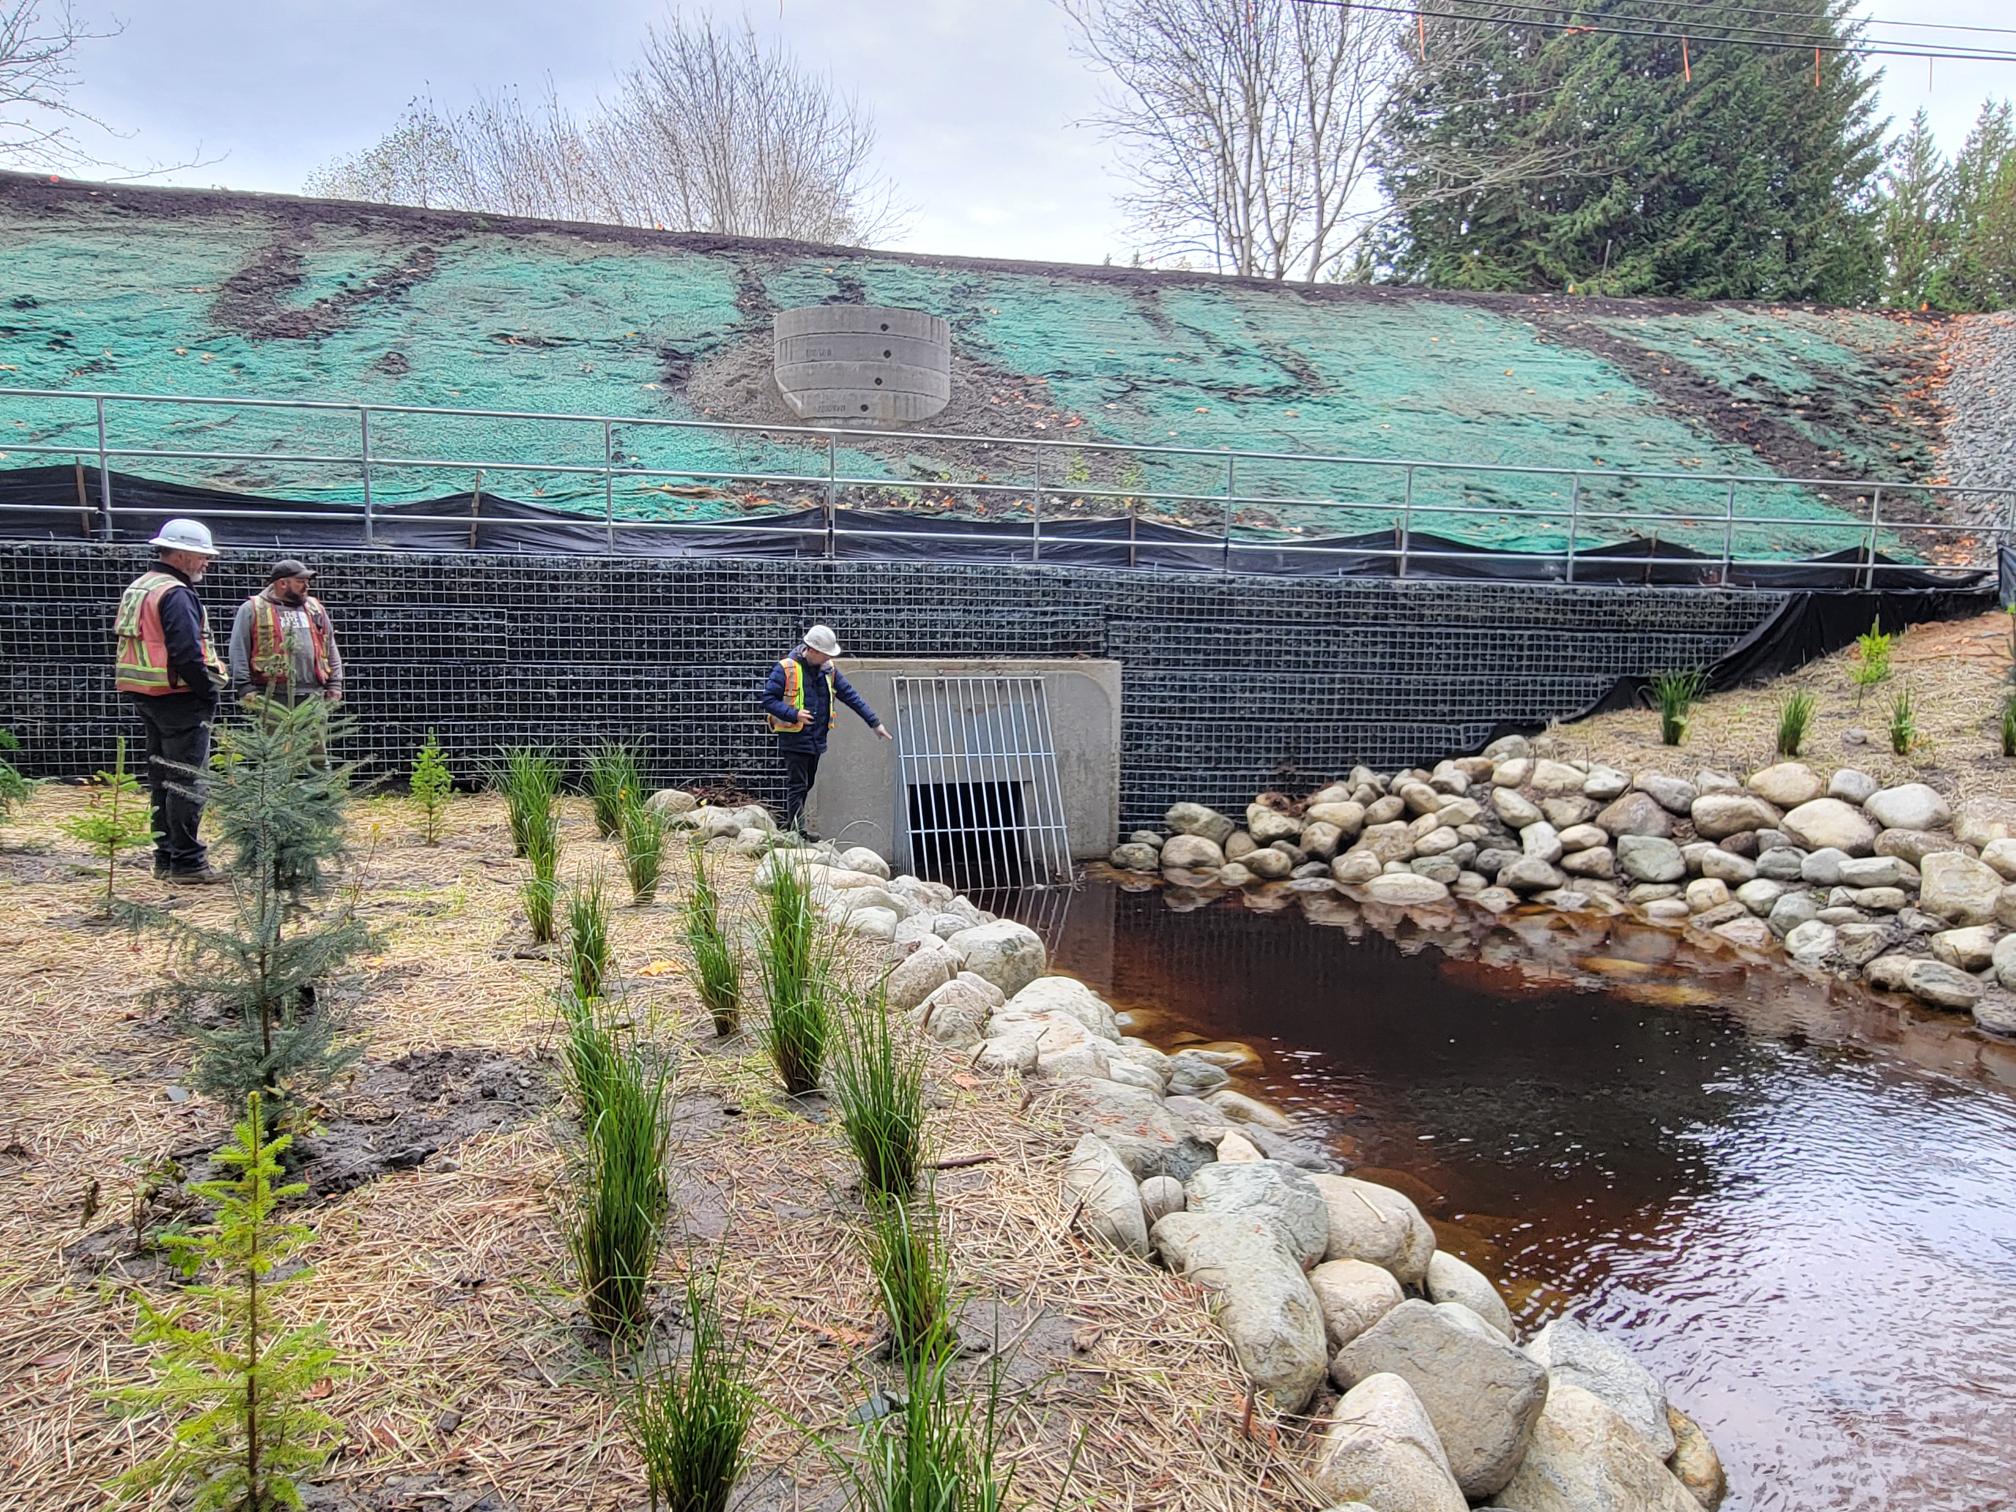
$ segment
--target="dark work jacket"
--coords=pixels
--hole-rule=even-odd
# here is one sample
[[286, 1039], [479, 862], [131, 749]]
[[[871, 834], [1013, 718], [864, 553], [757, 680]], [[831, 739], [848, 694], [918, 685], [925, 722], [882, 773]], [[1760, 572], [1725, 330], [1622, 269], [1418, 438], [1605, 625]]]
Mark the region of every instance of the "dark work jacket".
[[204, 697], [215, 699], [219, 693], [201, 651], [202, 610], [197, 593], [186, 574], [164, 561], [153, 564], [158, 570], [179, 580], [181, 585], [164, 593], [158, 603], [169, 671], [185, 688]]
[[[801, 666], [806, 713], [811, 717], [803, 730], [775, 732], [781, 749], [822, 754], [827, 746], [831, 712], [825, 668], [814, 667], [807, 661], [802, 644], [790, 654]], [[788, 721], [795, 712], [785, 697], [785, 672], [781, 662], [772, 665], [761, 695], [762, 708], [768, 716]], [[871, 727], [880, 724], [879, 718], [835, 664], [828, 664], [833, 673], [833, 690], [841, 700]]]

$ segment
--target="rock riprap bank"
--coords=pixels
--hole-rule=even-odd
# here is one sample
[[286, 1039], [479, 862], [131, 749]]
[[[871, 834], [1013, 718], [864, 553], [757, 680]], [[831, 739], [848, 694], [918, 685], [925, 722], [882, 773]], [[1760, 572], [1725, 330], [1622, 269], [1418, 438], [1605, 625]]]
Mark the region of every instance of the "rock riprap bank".
[[1240, 821], [1202, 805], [1182, 802], [1167, 811], [1165, 832], [1138, 831], [1109, 857], [1115, 867], [1194, 887], [1337, 890], [1365, 902], [1419, 910], [1468, 905], [1500, 913], [1525, 904], [1599, 913], [1635, 910], [1652, 922], [1710, 933], [1740, 946], [1782, 952], [1801, 968], [1840, 975], [1944, 1009], [1968, 1012], [1986, 1030], [2016, 1034], [2016, 800], [1981, 796], [1952, 803], [1922, 782], [1886, 787], [1852, 767], [1822, 775], [1799, 761], [1780, 762], [1743, 776], [1717, 770], [1636, 772], [1536, 755], [1526, 739], [1514, 735], [1471, 757], [1387, 775], [1363, 767], [1300, 802], [1261, 794]]
[[754, 885], [767, 891], [787, 868], [802, 876], [824, 917], [884, 958], [887, 1005], [932, 1041], [969, 1056], [973, 1067], [1017, 1078], [1060, 1117], [1066, 1144], [1058, 1150], [1064, 1196], [1081, 1233], [1211, 1291], [1231, 1350], [1256, 1397], [1282, 1414], [1309, 1416], [1301, 1471], [1338, 1512], [1464, 1512], [1472, 1504], [1534, 1512], [1694, 1512], [1720, 1504], [1724, 1473], [1705, 1436], [1621, 1344], [1561, 1318], [1524, 1341], [1493, 1282], [1458, 1257], [1438, 1250], [1431, 1225], [1403, 1193], [1352, 1176], [1277, 1109], [1231, 1086], [1237, 1052], [1195, 1048], [1170, 1053], [1125, 1032], [1124, 1017], [1077, 979], [1050, 974], [1043, 939], [1021, 923], [991, 916], [945, 885], [896, 875], [872, 849], [797, 845], [773, 833], [761, 809], [714, 810], [666, 793], [659, 805], [718, 845], [761, 854]]

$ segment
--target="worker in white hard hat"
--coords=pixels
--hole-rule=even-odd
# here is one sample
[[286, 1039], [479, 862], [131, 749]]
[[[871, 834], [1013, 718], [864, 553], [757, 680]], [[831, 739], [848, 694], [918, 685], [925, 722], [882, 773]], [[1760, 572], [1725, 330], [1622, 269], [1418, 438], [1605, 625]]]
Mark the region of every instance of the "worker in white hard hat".
[[776, 735], [783, 760], [785, 785], [784, 828], [804, 833], [804, 811], [840, 703], [845, 703], [885, 741], [893, 738], [876, 714], [840, 671], [836, 661], [842, 649], [832, 628], [815, 624], [806, 631], [801, 644], [771, 669], [760, 699], [772, 733]]
[[212, 643], [207, 615], [195, 589], [217, 552], [209, 529], [195, 520], [170, 519], [151, 542], [159, 559], [126, 588], [116, 612], [116, 686], [128, 696], [144, 724], [155, 846], [155, 877], [182, 884], [204, 884], [225, 880], [209, 863], [200, 835], [202, 778], [210, 757], [211, 728], [228, 674]]

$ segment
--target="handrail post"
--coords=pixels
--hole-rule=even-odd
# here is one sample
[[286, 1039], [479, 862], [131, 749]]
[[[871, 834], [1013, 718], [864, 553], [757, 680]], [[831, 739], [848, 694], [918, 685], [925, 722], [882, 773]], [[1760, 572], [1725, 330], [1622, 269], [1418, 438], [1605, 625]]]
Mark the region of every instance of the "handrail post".
[[1733, 553], [1733, 534], [1735, 519], [1736, 481], [1732, 478], [1728, 487], [1725, 503], [1725, 523], [1719, 581], [1720, 586], [1728, 587], [1730, 579], [1731, 560]]
[[827, 460], [827, 475], [825, 489], [825, 505], [826, 525], [824, 554], [829, 560], [835, 556], [835, 536], [837, 453], [835, 437], [829, 432], [826, 438]]
[[107, 444], [107, 432], [104, 397], [100, 394], [95, 401], [100, 502], [103, 520], [102, 529], [103, 539], [109, 543], [113, 538], [114, 532]]
[[1039, 448], [1035, 456], [1034, 490], [1032, 513], [1032, 562], [1040, 562], [1041, 550], [1041, 530], [1043, 499], [1043, 451]]
[[1229, 573], [1233, 511], [1233, 502], [1236, 491], [1236, 455], [1228, 452], [1226, 460], [1226, 473], [1221, 570]]
[[1873, 591], [1875, 576], [1875, 558], [1877, 551], [1877, 541], [1880, 524], [1881, 486], [1873, 488], [1868, 530], [1865, 544], [1864, 591]]
[[373, 546], [375, 539], [374, 510], [371, 479], [369, 413], [368, 407], [360, 407], [360, 456], [362, 468], [364, 523], [364, 543], [367, 548]]
[[1575, 583], [1575, 577], [1580, 495], [1582, 476], [1577, 472], [1572, 474], [1569, 525], [1566, 558], [1565, 581], [1570, 584]]
[[613, 510], [613, 445], [612, 422], [606, 418], [602, 423], [604, 450], [605, 532], [608, 551], [611, 555], [615, 555], [615, 544]]
[[1404, 579], [1407, 575], [1411, 533], [1411, 517], [1413, 506], [1415, 469], [1410, 463], [1405, 469], [1404, 481], [1403, 518], [1401, 526], [1397, 577]]

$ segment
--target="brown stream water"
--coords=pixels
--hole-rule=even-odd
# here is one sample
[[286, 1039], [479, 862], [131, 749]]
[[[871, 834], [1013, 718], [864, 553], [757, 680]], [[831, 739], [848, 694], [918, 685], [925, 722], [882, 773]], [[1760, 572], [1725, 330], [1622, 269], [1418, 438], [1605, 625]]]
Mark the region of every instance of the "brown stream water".
[[1897, 1006], [1643, 925], [1551, 916], [1406, 918], [1324, 893], [1208, 897], [1092, 881], [1044, 919], [1056, 962], [1133, 1015], [1133, 1031], [1163, 1044], [1238, 1039], [1260, 1054], [1244, 1086], [1274, 1098], [1365, 1176], [1401, 1188], [1423, 1206], [1444, 1245], [1493, 1275], [1528, 1328], [1565, 1309], [1627, 1343], [1710, 1434], [1730, 1472], [1730, 1512], [1969, 1512], [2016, 1507], [2016, 1044], [1991, 1039], [1962, 1018]]

